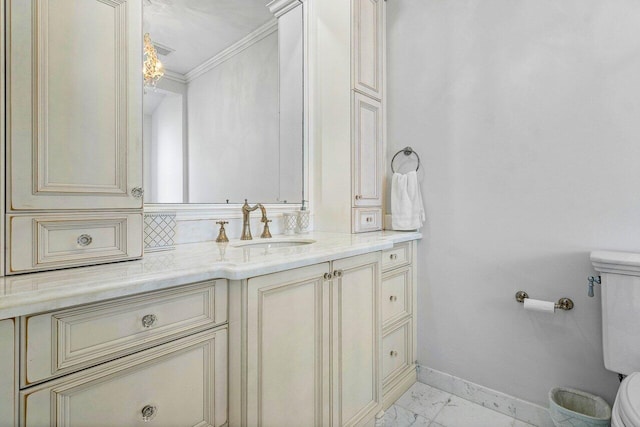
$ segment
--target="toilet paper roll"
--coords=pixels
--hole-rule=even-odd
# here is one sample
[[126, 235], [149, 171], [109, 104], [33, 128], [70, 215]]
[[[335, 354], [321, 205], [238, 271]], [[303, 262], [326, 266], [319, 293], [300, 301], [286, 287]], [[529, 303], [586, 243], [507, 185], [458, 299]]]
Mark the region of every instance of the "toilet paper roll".
[[555, 303], [550, 301], [536, 300], [537, 299], [525, 298], [524, 301], [524, 306], [525, 310], [538, 311], [540, 312], [553, 313], [555, 312]]

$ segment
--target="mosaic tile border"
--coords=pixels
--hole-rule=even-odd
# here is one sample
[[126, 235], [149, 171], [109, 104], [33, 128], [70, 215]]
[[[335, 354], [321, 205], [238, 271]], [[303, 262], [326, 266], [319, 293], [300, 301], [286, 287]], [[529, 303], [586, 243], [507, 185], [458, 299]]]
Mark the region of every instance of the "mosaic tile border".
[[150, 252], [166, 250], [171, 250], [175, 248], [176, 220], [176, 212], [165, 212], [161, 213], [144, 213], [144, 244], [145, 252]]

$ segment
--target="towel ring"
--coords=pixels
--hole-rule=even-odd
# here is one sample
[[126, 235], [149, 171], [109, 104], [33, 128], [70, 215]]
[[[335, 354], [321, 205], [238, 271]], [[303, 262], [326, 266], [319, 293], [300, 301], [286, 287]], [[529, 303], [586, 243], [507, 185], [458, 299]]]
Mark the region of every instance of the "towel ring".
[[416, 152], [409, 146], [406, 147], [398, 151], [393, 157], [391, 161], [391, 169], [393, 173], [395, 173], [394, 166], [393, 168], [393, 163], [396, 157], [402, 152], [405, 156], [409, 156], [413, 153], [416, 157], [418, 162], [416, 169], [417, 172], [421, 164], [420, 159], [420, 158]]

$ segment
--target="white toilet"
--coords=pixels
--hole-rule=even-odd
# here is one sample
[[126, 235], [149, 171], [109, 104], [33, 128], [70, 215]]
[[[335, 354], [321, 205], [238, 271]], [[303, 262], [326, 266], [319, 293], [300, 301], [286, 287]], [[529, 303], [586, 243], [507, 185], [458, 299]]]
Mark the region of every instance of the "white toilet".
[[607, 370], [627, 375], [620, 386], [612, 412], [612, 427], [640, 427], [640, 261], [640, 256], [630, 259], [618, 254], [616, 259], [615, 253], [607, 252], [593, 252], [591, 258], [597, 270], [601, 272], [602, 282], [602, 314], [604, 363]]

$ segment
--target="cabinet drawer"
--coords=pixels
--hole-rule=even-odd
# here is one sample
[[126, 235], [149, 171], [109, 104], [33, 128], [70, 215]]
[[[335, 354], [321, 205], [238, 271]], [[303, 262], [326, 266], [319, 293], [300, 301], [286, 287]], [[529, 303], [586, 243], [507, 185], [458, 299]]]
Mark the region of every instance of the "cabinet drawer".
[[382, 230], [382, 212], [381, 208], [355, 208], [353, 211], [353, 231], [356, 233], [373, 231]]
[[406, 242], [404, 243], [396, 244], [393, 248], [383, 251], [382, 262], [382, 267], [383, 271], [387, 271], [398, 267], [410, 264], [412, 259], [412, 255], [411, 242]]
[[69, 214], [59, 215], [51, 214], [35, 216], [8, 216], [8, 237], [10, 242], [9, 273], [59, 268], [109, 262], [142, 257], [142, 237], [143, 217], [142, 213], [129, 214], [125, 213], [110, 213], [108, 214]]
[[150, 426], [223, 426], [227, 420], [227, 328], [197, 334], [87, 370], [25, 390], [20, 395], [20, 411], [24, 418], [22, 425], [29, 426], [55, 425], [60, 427], [111, 426], [144, 426], [148, 420]]
[[412, 351], [411, 326], [412, 324], [411, 319], [401, 326], [386, 334], [383, 338], [383, 356], [382, 360], [383, 374], [383, 386], [390, 382], [413, 364], [411, 357]]
[[25, 386], [150, 347], [170, 340], [226, 322], [226, 310], [227, 280], [217, 280], [155, 292], [140, 296], [123, 298], [103, 303], [92, 304], [75, 308], [20, 318], [23, 337], [21, 384]]
[[383, 328], [398, 320], [411, 315], [412, 299], [412, 268], [409, 266], [394, 270], [383, 274], [382, 281], [382, 310]]

